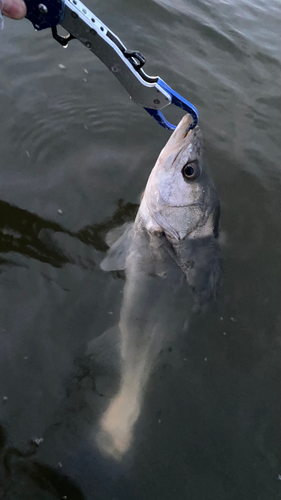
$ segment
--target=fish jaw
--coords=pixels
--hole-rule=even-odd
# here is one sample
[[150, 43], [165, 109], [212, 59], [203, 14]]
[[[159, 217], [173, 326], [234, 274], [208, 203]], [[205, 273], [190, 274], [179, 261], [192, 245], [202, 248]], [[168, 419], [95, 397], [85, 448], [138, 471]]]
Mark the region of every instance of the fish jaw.
[[[190, 133], [192, 132], [191, 130], [188, 132], [190, 126], [193, 120], [191, 116], [187, 113], [181, 120], [172, 134], [164, 147], [160, 153], [157, 161], [164, 162], [172, 154], [180, 149], [184, 140], [187, 136], [191, 137]], [[198, 127], [194, 127], [196, 128], [192, 130], [198, 129]]]

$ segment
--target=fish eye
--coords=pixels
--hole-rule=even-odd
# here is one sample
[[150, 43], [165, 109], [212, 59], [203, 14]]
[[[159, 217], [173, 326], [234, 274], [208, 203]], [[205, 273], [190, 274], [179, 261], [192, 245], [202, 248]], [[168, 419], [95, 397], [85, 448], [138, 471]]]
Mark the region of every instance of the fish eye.
[[182, 169], [182, 173], [185, 179], [192, 181], [196, 179], [200, 176], [201, 172], [200, 168], [197, 162], [189, 162], [191, 163], [187, 163]]

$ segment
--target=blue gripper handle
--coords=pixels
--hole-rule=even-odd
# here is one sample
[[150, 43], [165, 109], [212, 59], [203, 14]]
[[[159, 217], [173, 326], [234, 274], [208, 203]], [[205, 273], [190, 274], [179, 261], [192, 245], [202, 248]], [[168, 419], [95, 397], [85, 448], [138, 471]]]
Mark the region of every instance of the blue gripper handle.
[[48, 28], [54, 27], [61, 23], [64, 16], [65, 4], [64, 0], [25, 0], [27, 8], [27, 13], [25, 17], [31, 22], [36, 30], [42, 30]]
[[[175, 105], [185, 111], [191, 115], [193, 119], [193, 123], [191, 123], [188, 130], [194, 129], [197, 124], [199, 119], [199, 115], [197, 109], [188, 101], [166, 84], [162, 79], [158, 78], [157, 83], [167, 92], [168, 92], [171, 97], [171, 103]], [[176, 126], [172, 124], [166, 119], [161, 111], [154, 109], [148, 108], [144, 108], [161, 126], [168, 130], [175, 130]]]

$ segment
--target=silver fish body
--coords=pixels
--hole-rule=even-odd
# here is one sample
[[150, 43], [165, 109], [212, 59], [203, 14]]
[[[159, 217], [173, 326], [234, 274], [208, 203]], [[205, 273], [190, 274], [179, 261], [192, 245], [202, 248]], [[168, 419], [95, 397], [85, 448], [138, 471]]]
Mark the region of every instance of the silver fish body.
[[[101, 451], [119, 459], [129, 450], [132, 441], [134, 426], [139, 416], [145, 387], [157, 359], [166, 342], [176, 338], [188, 322], [195, 304], [200, 307], [216, 300], [221, 288], [222, 278], [221, 261], [218, 241], [219, 203], [213, 181], [203, 165], [203, 142], [202, 135], [198, 127], [186, 134], [189, 123], [189, 117], [185, 116], [180, 123], [161, 152], [148, 180], [135, 222], [124, 226], [121, 234], [114, 242], [114, 235], [111, 235], [111, 246], [101, 266], [105, 271], [125, 269], [126, 279], [118, 329], [120, 337], [121, 373], [120, 388], [101, 418], [96, 439]], [[93, 348], [93, 356], [98, 355]]]

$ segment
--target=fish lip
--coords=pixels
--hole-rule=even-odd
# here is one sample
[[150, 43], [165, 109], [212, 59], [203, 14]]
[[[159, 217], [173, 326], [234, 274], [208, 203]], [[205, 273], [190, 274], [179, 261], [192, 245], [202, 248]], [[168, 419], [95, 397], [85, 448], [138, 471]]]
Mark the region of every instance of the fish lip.
[[194, 130], [195, 130], [196, 127], [191, 129], [190, 128], [186, 129], [184, 134], [183, 138], [185, 138]]
[[[194, 128], [189, 128], [193, 125], [193, 120], [190, 114], [186, 113], [182, 118], [175, 129], [171, 137], [172, 139], [173, 137], [179, 142], [180, 142], [184, 140], [189, 134], [192, 135], [191, 132], [193, 131], [197, 131], [199, 128], [197, 124]], [[168, 141], [167, 145], [170, 142]]]
[[194, 126], [196, 127], [191, 128], [187, 127], [189, 128], [185, 129], [183, 137], [184, 140], [190, 133], [190, 136], [192, 132], [198, 132], [200, 129], [199, 125]]

